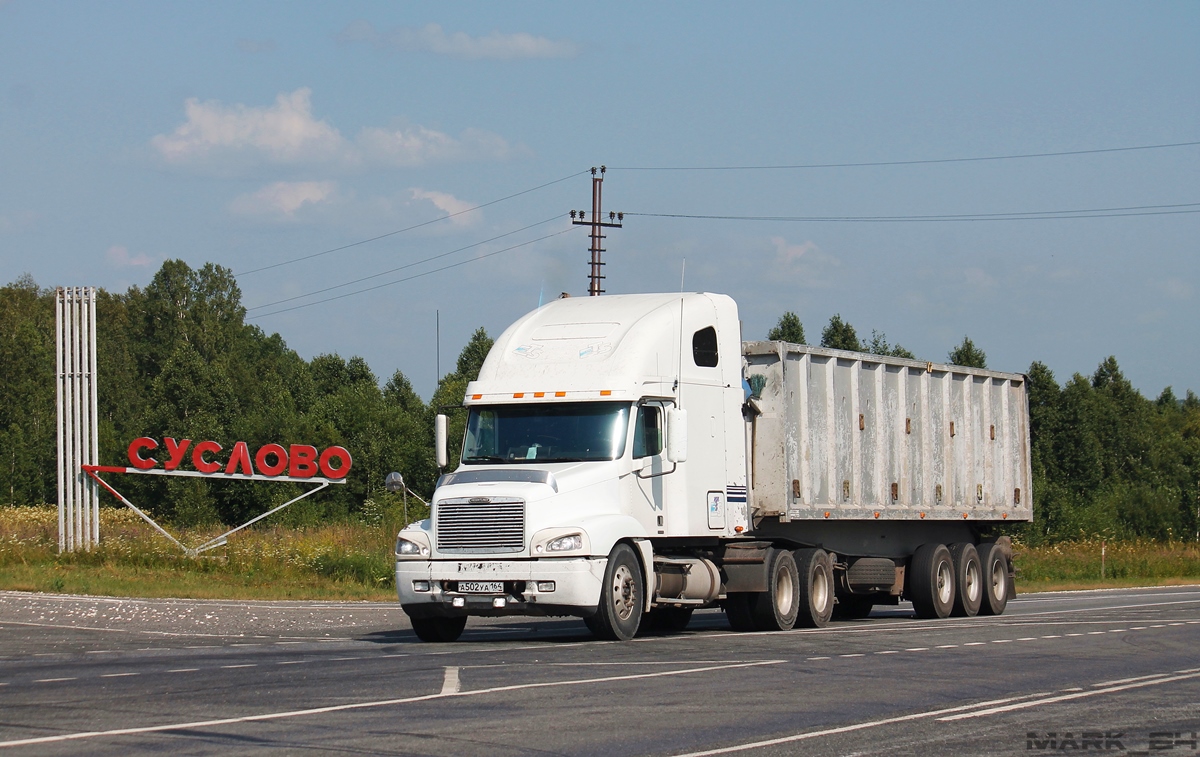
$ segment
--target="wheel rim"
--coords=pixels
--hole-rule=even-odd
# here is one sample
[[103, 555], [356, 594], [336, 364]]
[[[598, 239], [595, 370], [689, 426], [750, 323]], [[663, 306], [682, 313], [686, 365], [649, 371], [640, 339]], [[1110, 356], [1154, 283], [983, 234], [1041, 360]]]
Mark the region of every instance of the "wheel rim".
[[795, 588], [792, 577], [791, 572], [787, 570], [779, 570], [776, 580], [775, 599], [775, 604], [781, 614], [787, 614], [791, 610], [794, 599], [795, 592]]
[[965, 595], [972, 604], [980, 599], [981, 591], [981, 584], [980, 567], [976, 561], [969, 562], [965, 571]]
[[951, 567], [948, 561], [941, 561], [938, 565], [936, 573], [936, 591], [939, 601], [944, 605], [953, 601], [953, 575]]
[[993, 560], [991, 563], [991, 592], [993, 597], [998, 601], [1002, 601], [1006, 598], [1007, 588], [1007, 577], [1002, 560]]
[[829, 602], [829, 586], [826, 574], [824, 570], [819, 569], [813, 572], [810, 590], [810, 594], [812, 598], [813, 605], [819, 614], [824, 612]]
[[612, 600], [616, 616], [622, 621], [628, 620], [633, 613], [637, 603], [637, 592], [633, 574], [626, 565], [619, 565], [614, 572], [612, 589], [613, 593]]

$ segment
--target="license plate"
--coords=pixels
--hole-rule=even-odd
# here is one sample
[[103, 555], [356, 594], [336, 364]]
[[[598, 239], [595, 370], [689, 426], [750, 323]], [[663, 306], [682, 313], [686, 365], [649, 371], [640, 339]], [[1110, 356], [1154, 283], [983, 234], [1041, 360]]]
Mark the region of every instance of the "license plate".
[[458, 588], [460, 593], [503, 593], [503, 582], [459, 581]]

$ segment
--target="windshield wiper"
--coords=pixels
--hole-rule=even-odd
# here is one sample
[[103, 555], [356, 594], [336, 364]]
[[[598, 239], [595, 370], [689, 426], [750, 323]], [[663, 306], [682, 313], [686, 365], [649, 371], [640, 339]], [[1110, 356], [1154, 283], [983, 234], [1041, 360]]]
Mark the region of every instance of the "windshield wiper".
[[503, 463], [508, 461], [505, 458], [497, 456], [491, 456], [484, 455], [480, 456], [470, 456], [464, 458], [464, 462], [498, 462]]

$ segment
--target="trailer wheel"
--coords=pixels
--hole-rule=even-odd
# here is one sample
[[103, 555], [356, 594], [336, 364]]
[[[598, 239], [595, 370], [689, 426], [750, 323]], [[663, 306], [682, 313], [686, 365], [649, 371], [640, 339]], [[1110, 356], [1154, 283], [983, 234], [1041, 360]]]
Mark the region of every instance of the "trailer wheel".
[[597, 610], [594, 616], [585, 619], [585, 623], [595, 636], [600, 639], [627, 641], [635, 636], [643, 614], [643, 585], [642, 572], [636, 555], [627, 544], [622, 543], [615, 546], [609, 556]]
[[726, 599], [721, 602], [731, 629], [739, 632], [756, 631], [753, 611], [752, 610], [754, 594], [745, 592], [734, 592], [727, 595]]
[[805, 548], [793, 552], [799, 575], [799, 610], [796, 624], [802, 627], [814, 628], [827, 626], [834, 612], [834, 587], [831, 562], [828, 553], [821, 549]]
[[979, 611], [980, 615], [998, 615], [1002, 614], [1012, 593], [1012, 582], [1008, 560], [1002, 548], [998, 544], [990, 543], [980, 545], [979, 552], [982, 575], [982, 599]]
[[833, 607], [832, 619], [837, 620], [860, 620], [868, 617], [874, 606], [873, 596], [869, 595], [850, 595], [838, 596], [838, 603]]
[[948, 617], [953, 608], [955, 597], [955, 582], [954, 565], [949, 549], [943, 544], [924, 544], [918, 548], [912, 558], [908, 574], [908, 593], [918, 618], [943, 618]]
[[438, 617], [410, 618], [412, 628], [419, 639], [425, 642], [442, 643], [454, 642], [459, 638], [465, 627], [467, 620], [467, 616], [457, 617]]
[[795, 625], [800, 608], [800, 579], [795, 559], [790, 550], [776, 549], [769, 552], [767, 571], [768, 591], [753, 595], [754, 629], [762, 631], [782, 631], [789, 630]]
[[956, 590], [952, 615], [960, 617], [972, 617], [978, 614], [983, 597], [983, 579], [978, 552], [972, 543], [956, 543], [949, 546], [955, 571]]

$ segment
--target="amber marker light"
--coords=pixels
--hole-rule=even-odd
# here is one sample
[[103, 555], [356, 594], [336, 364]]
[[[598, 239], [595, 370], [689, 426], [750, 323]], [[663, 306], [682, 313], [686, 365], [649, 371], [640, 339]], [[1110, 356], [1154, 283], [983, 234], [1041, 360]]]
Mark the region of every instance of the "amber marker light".
[[611, 396], [612, 392], [611, 390], [601, 390], [600, 392], [600, 396], [607, 397], [607, 396]]
[[524, 397], [524, 393], [522, 392], [517, 392], [513, 394], [513, 398], [516, 399], [520, 399]]
[[535, 392], [534, 394], [534, 398], [542, 398], [545, 396], [545, 392]]
[[554, 396], [558, 398], [564, 397], [566, 396], [566, 392], [564, 391], [556, 391]]
[[472, 395], [472, 400], [478, 400], [482, 399], [483, 395], [481, 394], [476, 394]]

